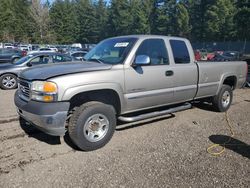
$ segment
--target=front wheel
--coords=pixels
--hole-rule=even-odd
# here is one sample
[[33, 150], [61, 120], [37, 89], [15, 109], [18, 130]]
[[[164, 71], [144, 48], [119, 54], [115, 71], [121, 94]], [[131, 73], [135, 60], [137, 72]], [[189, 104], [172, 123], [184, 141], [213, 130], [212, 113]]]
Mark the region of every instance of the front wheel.
[[213, 106], [215, 107], [216, 111], [221, 112], [226, 112], [229, 108], [232, 102], [233, 96], [232, 88], [231, 87], [227, 85], [223, 85], [221, 88], [221, 89], [218, 94], [219, 95], [214, 96], [213, 99]]
[[0, 79], [0, 87], [3, 89], [7, 90], [11, 89], [15, 89], [17, 86], [17, 77], [15, 75], [11, 74], [5, 74], [1, 76]]
[[116, 117], [114, 107], [100, 102], [88, 102], [75, 109], [71, 118], [70, 119], [68, 129], [69, 135], [72, 140], [81, 150], [88, 151], [95, 150], [100, 148], [107, 144], [113, 135], [116, 125]]

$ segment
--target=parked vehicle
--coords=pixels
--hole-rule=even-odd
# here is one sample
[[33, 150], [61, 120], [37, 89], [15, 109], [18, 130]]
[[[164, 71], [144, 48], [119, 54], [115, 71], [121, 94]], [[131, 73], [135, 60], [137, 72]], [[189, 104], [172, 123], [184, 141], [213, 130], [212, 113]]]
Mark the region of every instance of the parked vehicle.
[[32, 44], [31, 47], [31, 51], [36, 51], [41, 47], [37, 44]]
[[1, 49], [0, 50], [0, 63], [13, 62], [17, 61], [19, 59], [23, 56], [25, 55], [22, 51], [15, 49], [11, 49], [3, 48]]
[[19, 49], [22, 51], [26, 51], [26, 52], [30, 51], [30, 49], [29, 45], [25, 45], [21, 44], [23, 45], [19, 45]]
[[225, 51], [225, 53], [224, 51], [222, 55], [228, 57], [232, 60], [240, 60], [242, 57], [242, 53], [241, 53], [237, 51]]
[[84, 60], [84, 56], [89, 52], [86, 51], [78, 51], [74, 52], [71, 52], [70, 55], [76, 60]]
[[5, 43], [4, 46], [4, 48], [10, 49], [14, 49], [15, 48], [13, 44], [11, 43]]
[[13, 63], [6, 63], [0, 64], [0, 88], [5, 89], [15, 89], [17, 86], [17, 77], [20, 72], [34, 66], [41, 65], [56, 63], [67, 62], [72, 61], [72, 57], [69, 56], [64, 54], [54, 53], [35, 53], [37, 54], [32, 54], [24, 57]]
[[223, 55], [219, 54], [216, 53], [212, 59], [210, 60], [213, 61], [235, 61], [236, 60], [235, 57], [231, 56], [228, 56], [224, 55], [224, 52]]
[[55, 46], [49, 45], [46, 47], [49, 48], [55, 52], [58, 52], [58, 50]]
[[30, 51], [26, 54], [30, 55], [31, 54], [45, 52], [45, 53], [52, 52], [56, 52], [54, 49], [50, 48], [38, 48], [40, 49]]
[[[94, 150], [104, 146], [111, 139], [116, 127], [116, 118], [125, 122], [131, 122], [166, 114], [190, 108], [191, 104], [186, 102], [203, 98], [211, 98], [213, 105], [217, 111], [224, 112], [228, 110], [232, 101], [234, 89], [242, 87], [246, 80], [246, 62], [221, 62], [215, 63], [207, 62], [197, 63], [194, 58], [193, 50], [189, 41], [182, 38], [145, 35], [134, 35], [107, 39], [100, 43], [85, 56], [86, 63], [63, 64], [48, 66], [42, 66], [23, 71], [19, 76], [20, 86], [15, 95], [15, 102], [20, 116], [38, 128], [51, 135], [64, 135], [67, 129], [71, 140], [82, 150]], [[168, 106], [167, 110], [148, 112], [142, 110], [151, 109], [161, 106]]]

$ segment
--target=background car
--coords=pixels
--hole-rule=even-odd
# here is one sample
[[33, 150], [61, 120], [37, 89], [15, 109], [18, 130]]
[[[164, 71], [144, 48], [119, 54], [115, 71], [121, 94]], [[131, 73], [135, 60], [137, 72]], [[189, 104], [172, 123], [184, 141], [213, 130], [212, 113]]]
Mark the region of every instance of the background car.
[[14, 49], [14, 45], [11, 43], [5, 43], [4, 46], [4, 48], [10, 49]]
[[0, 63], [13, 62], [17, 61], [19, 59], [25, 55], [21, 50], [13, 49], [2, 48], [1, 50], [0, 48]]
[[242, 57], [242, 53], [241, 53], [237, 51], [225, 51], [225, 53], [224, 51], [222, 55], [225, 56], [229, 57], [233, 60], [240, 60]]
[[210, 60], [213, 61], [232, 61], [237, 60], [233, 57], [224, 55], [224, 54], [225, 53], [221, 54], [216, 53], [215, 56]]
[[56, 46], [48, 45], [47, 48], [49, 48], [55, 52], [58, 52], [58, 50]]
[[30, 49], [29, 45], [27, 45], [21, 44], [23, 45], [19, 45], [19, 49], [23, 51], [27, 51], [25, 52], [30, 51]]
[[52, 48], [39, 48], [39, 49], [31, 51], [30, 51], [26, 54], [28, 55], [41, 52], [57, 52]]
[[7, 90], [8, 89], [15, 89], [17, 86], [17, 77], [20, 72], [31, 67], [39, 65], [44, 65], [54, 63], [66, 62], [70, 62], [74, 59], [70, 56], [65, 54], [55, 53], [33, 53], [35, 54], [28, 55], [22, 58], [15, 62], [11, 63], [4, 63], [0, 64], [0, 88]]
[[76, 60], [83, 60], [85, 55], [89, 52], [86, 51], [75, 51], [77, 52], [72, 52], [70, 53], [71, 57], [72, 57]]

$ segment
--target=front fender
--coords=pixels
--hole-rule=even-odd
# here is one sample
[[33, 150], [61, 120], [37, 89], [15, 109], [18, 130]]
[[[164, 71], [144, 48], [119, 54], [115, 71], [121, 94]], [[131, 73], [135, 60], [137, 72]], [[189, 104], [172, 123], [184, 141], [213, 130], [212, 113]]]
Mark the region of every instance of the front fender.
[[61, 101], [67, 101], [69, 100], [76, 95], [80, 93], [92, 91], [95, 91], [107, 89], [115, 91], [118, 95], [120, 99], [121, 109], [122, 112], [123, 110], [125, 105], [125, 101], [123, 93], [124, 93], [122, 88], [120, 85], [113, 83], [98, 83], [96, 84], [91, 84], [87, 85], [77, 86], [70, 88], [66, 89], [63, 95], [62, 96]]

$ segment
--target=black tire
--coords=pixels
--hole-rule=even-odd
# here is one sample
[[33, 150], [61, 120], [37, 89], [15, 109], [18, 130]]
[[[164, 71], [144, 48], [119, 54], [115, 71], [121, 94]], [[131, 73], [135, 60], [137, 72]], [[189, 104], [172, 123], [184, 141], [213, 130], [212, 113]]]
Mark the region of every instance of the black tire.
[[226, 112], [229, 108], [231, 104], [233, 99], [233, 95], [232, 88], [228, 85], [223, 85], [220, 90], [218, 94], [219, 95], [214, 96], [213, 99], [213, 105], [216, 111], [221, 112]]
[[[112, 137], [114, 133], [116, 126], [116, 115], [114, 107], [100, 102], [92, 101], [94, 102], [88, 102], [79, 107], [75, 108], [75, 109], [69, 121], [68, 131], [71, 139], [79, 148], [80, 149], [86, 151], [90, 151], [98, 149], [102, 147], [108, 143]], [[91, 122], [95, 120], [91, 119], [88, 119], [96, 116], [100, 116], [104, 119], [109, 121], [108, 122], [106, 128], [106, 132], [103, 137], [98, 137], [100, 138], [94, 136], [91, 142], [92, 137], [87, 135], [90, 134], [94, 135], [96, 130], [92, 130], [92, 126], [96, 126], [96, 122], [97, 122], [97, 126], [101, 126], [99, 120], [94, 122]], [[98, 133], [100, 129], [102, 131], [104, 130], [103, 129], [99, 127]], [[90, 125], [91, 129], [88, 129]]]
[[5, 90], [8, 90], [17, 88], [17, 77], [13, 74], [5, 74], [1, 76], [0, 79], [0, 87]]

